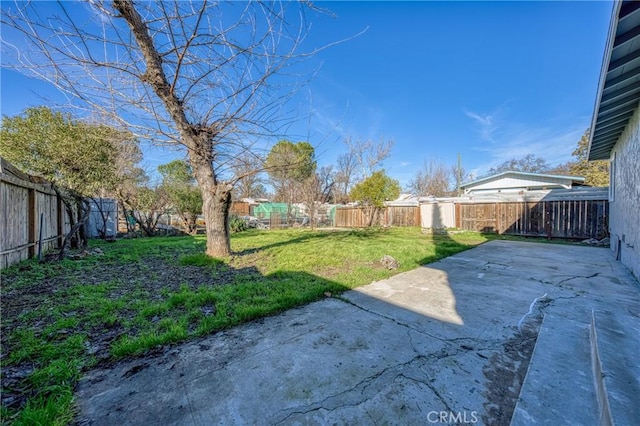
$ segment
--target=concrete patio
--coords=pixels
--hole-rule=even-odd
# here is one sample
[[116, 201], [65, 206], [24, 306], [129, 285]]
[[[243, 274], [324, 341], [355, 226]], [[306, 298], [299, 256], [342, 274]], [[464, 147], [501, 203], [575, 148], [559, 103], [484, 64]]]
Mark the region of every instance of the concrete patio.
[[591, 323], [601, 324], [597, 330], [607, 407], [613, 419], [640, 418], [636, 405], [623, 403], [640, 395], [640, 373], [636, 356], [640, 350], [640, 285], [606, 248], [504, 241], [494, 241], [418, 269], [263, 320], [252, 322], [199, 340], [167, 349], [160, 355], [118, 363], [108, 369], [90, 371], [77, 388], [78, 423], [95, 425], [150, 424], [172, 425], [247, 424], [511, 424], [561, 424], [599, 424], [602, 402], [592, 371]]

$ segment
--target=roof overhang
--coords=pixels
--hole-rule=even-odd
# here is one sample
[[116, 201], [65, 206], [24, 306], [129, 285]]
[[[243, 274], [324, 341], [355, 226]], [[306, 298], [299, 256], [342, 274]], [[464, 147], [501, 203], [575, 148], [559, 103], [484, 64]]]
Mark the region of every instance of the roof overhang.
[[640, 99], [640, 2], [634, 1], [615, 1], [613, 8], [607, 42], [605, 49], [594, 111], [590, 131], [590, 138], [588, 160], [594, 160], [609, 159], [611, 151], [621, 135], [638, 106]]
[[[513, 177], [543, 179], [565, 180], [572, 184], [574, 183], [578, 184], [582, 184], [586, 181], [584, 177], [577, 176], [555, 175], [514, 171], [506, 171], [496, 174], [487, 176], [461, 185], [461, 189], [465, 189], [471, 186], [476, 186], [479, 184], [493, 180], [497, 180], [504, 177]], [[558, 182], [549, 182], [549, 184], [556, 183]]]

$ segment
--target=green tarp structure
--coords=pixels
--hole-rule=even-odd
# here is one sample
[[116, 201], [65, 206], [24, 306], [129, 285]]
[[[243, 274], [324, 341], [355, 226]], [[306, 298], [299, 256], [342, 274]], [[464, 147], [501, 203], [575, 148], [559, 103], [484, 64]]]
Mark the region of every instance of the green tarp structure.
[[[254, 216], [261, 218], [269, 218], [272, 213], [280, 213], [283, 217], [287, 215], [289, 211], [287, 203], [263, 203], [254, 208]], [[300, 212], [298, 208], [294, 206], [291, 206], [291, 214], [297, 217], [300, 216]]]
[[334, 206], [332, 207], [331, 207], [328, 213], [328, 217], [332, 224], [335, 226], [335, 218], [336, 208], [339, 206]]

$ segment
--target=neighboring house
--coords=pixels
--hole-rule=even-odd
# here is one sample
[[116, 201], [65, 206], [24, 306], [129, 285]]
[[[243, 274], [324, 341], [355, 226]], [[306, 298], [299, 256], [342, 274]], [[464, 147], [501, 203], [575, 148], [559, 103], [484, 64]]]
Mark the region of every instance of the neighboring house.
[[567, 189], [584, 184], [584, 177], [570, 176], [552, 175], [511, 171], [507, 171], [480, 179], [461, 185], [464, 194], [483, 194], [507, 192], [515, 193], [519, 192], [539, 190], [546, 190], [560, 188]]
[[629, 268], [636, 277], [640, 279], [640, 118], [638, 105], [640, 98], [640, 2], [625, 1], [614, 4], [607, 43], [604, 54], [599, 84], [590, 132], [589, 160], [610, 160], [610, 185], [609, 190], [611, 247], [619, 260]]

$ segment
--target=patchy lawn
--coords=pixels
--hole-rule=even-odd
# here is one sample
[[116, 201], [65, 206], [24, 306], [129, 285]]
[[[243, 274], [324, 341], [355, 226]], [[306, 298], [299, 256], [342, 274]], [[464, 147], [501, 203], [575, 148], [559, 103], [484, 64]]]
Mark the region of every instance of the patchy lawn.
[[[227, 259], [213, 259], [203, 255], [205, 241], [203, 237], [175, 237], [122, 240], [112, 243], [93, 241], [90, 247], [101, 253], [79, 260], [40, 264], [35, 261], [25, 261], [2, 272], [1, 325], [2, 422], [21, 424], [67, 424], [73, 419], [73, 390], [83, 371], [127, 356], [139, 356], [166, 349], [167, 345], [206, 334], [257, 318], [273, 314], [402, 272], [473, 247], [491, 237], [474, 233], [461, 233], [450, 235], [424, 235], [418, 228], [394, 228], [387, 230], [321, 231], [300, 230], [243, 232], [232, 237], [233, 256]], [[391, 272], [380, 265], [378, 260], [386, 253], [401, 262], [398, 270]]]

